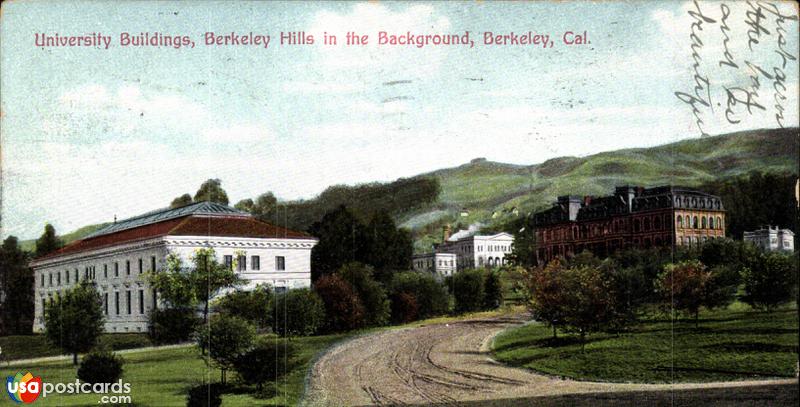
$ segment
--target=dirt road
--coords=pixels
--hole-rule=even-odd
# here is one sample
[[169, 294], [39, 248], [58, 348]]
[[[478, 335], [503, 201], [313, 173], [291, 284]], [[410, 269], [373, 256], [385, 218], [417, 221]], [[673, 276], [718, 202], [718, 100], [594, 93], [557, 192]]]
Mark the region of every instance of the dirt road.
[[665, 385], [620, 384], [583, 382], [553, 378], [520, 369], [503, 366], [490, 359], [488, 352], [490, 339], [502, 329], [523, 322], [520, 317], [503, 317], [386, 331], [353, 339], [333, 348], [320, 358], [312, 369], [304, 403], [313, 406], [398, 405], [539, 406], [596, 406], [600, 405], [629, 406], [655, 405], [682, 406], [761, 406], [798, 405], [797, 379], [766, 381]]

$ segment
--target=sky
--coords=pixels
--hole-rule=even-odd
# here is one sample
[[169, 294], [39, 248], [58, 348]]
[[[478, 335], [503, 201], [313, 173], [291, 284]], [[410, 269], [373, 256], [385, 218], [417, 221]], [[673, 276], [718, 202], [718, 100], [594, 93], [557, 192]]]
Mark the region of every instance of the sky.
[[[780, 40], [776, 15], [763, 10], [763, 32], [748, 46], [747, 4], [675, 1], [494, 3], [488, 2], [374, 2], [362, 3], [82, 2], [16, 1], [3, 3], [0, 19], [0, 154], [2, 161], [1, 236], [37, 237], [48, 221], [62, 234], [85, 225], [124, 218], [165, 206], [182, 193], [193, 193], [206, 178], [220, 178], [232, 204], [270, 190], [280, 199], [312, 198], [330, 185], [392, 180], [468, 162], [475, 157], [516, 164], [532, 164], [563, 155], [582, 156], [615, 149], [650, 146], [700, 136], [691, 106], [676, 97], [675, 92], [693, 93], [695, 82], [690, 34], [698, 7], [711, 20], [695, 33], [704, 43], [698, 50], [700, 75], [709, 78], [710, 108], [703, 110], [703, 128], [707, 134], [778, 126], [775, 89], [781, 89], [784, 126], [798, 126], [798, 21], [781, 20], [785, 33]], [[377, 32], [428, 34], [470, 32], [476, 47], [377, 46]], [[195, 48], [123, 47], [117, 45], [122, 32], [188, 35], [196, 42]], [[100, 33], [113, 36], [111, 47], [36, 47], [34, 33], [77, 35]], [[482, 45], [483, 32], [550, 34], [554, 47]], [[270, 47], [205, 47], [204, 32], [271, 35]], [[745, 115], [739, 103], [736, 125], [725, 121], [728, 90], [737, 87], [755, 92], [764, 108]], [[316, 37], [316, 45], [278, 46], [281, 31], [301, 31]], [[369, 35], [372, 43], [364, 47], [342, 46], [347, 30]], [[591, 44], [571, 47], [561, 42], [563, 32], [587, 33]], [[733, 69], [717, 64], [727, 48], [739, 68]], [[779, 45], [794, 57], [780, 73]], [[320, 45], [323, 32], [338, 35], [338, 46]], [[775, 2], [785, 16], [797, 15], [796, 5]], [[746, 61], [761, 67], [772, 79], [745, 66]], [[721, 30], [721, 15], [727, 7], [726, 31]]]

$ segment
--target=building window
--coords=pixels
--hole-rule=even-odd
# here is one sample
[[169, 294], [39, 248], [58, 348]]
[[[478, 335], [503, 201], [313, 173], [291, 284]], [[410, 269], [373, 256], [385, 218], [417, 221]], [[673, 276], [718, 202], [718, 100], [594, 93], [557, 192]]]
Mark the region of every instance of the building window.
[[151, 262], [150, 271], [152, 272], [156, 272], [156, 258], [155, 256], [151, 256]]
[[114, 277], [119, 277], [119, 266], [118, 262], [115, 262], [114, 265]]
[[708, 220], [709, 223], [708, 228], [711, 229], [715, 229], [714, 219], [713, 217], [709, 217]]
[[142, 274], [143, 272], [143, 260], [144, 259], [140, 258], [138, 260], [138, 270], [139, 274]]
[[138, 292], [139, 315], [140, 314], [144, 314], [144, 291], [140, 289]]
[[60, 271], [58, 272], [57, 273], [57, 285], [60, 286], [61, 284], [61, 275]]
[[285, 270], [285, 257], [283, 256], [276, 256], [275, 261], [276, 259], [276, 270]]
[[131, 270], [130, 265], [130, 260], [126, 260], [126, 275], [130, 275]]
[[131, 292], [132, 291], [128, 290], [126, 292], [126, 306], [127, 314], [130, 315], [131, 313]]
[[108, 277], [108, 268], [106, 263], [105, 265], [104, 263], [103, 268], [104, 279], [107, 279]]
[[721, 217], [717, 217], [716, 220], [717, 229], [722, 229], [722, 224]]
[[108, 315], [108, 293], [104, 293], [104, 302], [103, 300], [104, 308], [104, 315]]
[[705, 216], [704, 215], [701, 219], [701, 227], [702, 229], [706, 229], [707, 227], [707, 220]]
[[224, 258], [224, 263], [225, 267], [231, 270], [233, 269], [233, 262], [232, 255], [225, 255]]
[[120, 302], [119, 293], [117, 290], [115, 293], [115, 311], [116, 315], [119, 315], [120, 313]]
[[41, 273], [40, 276], [40, 286], [43, 287], [45, 286], [45, 278], [44, 273]]
[[70, 274], [68, 270], [65, 270], [65, 274], [66, 284], [70, 284]]
[[694, 216], [693, 219], [692, 227], [695, 229], [697, 229], [699, 225], [698, 221], [698, 217], [696, 216]]
[[678, 215], [676, 219], [676, 223], [678, 228], [683, 228], [683, 223], [682, 216], [680, 215]]
[[254, 270], [260, 270], [260, 256], [251, 256], [251, 269]]
[[246, 256], [244, 255], [239, 255], [237, 258], [237, 270], [240, 271], [245, 271], [246, 269]]
[[53, 277], [52, 273], [49, 273], [49, 286], [53, 286]]

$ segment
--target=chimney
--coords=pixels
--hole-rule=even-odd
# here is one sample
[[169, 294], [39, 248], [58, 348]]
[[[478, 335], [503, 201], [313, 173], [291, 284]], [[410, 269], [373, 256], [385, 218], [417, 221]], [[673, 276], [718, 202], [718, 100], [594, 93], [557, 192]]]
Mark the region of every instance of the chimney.
[[590, 205], [593, 197], [588, 195], [583, 197], [584, 206], [586, 206]]
[[115, 213], [114, 218], [114, 219], [113, 223], [116, 224], [117, 222], [117, 217]]
[[446, 224], [443, 228], [443, 242], [447, 242], [451, 235], [451, 228], [449, 224]]

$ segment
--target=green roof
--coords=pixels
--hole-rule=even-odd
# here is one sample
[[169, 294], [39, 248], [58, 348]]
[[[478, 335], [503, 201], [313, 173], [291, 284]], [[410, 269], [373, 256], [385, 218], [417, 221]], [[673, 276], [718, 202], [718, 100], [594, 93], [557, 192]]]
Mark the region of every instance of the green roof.
[[146, 225], [191, 215], [218, 215], [251, 216], [250, 214], [218, 203], [207, 201], [203, 201], [176, 208], [164, 208], [149, 212], [116, 222], [108, 225], [85, 237], [90, 238], [117, 232]]

